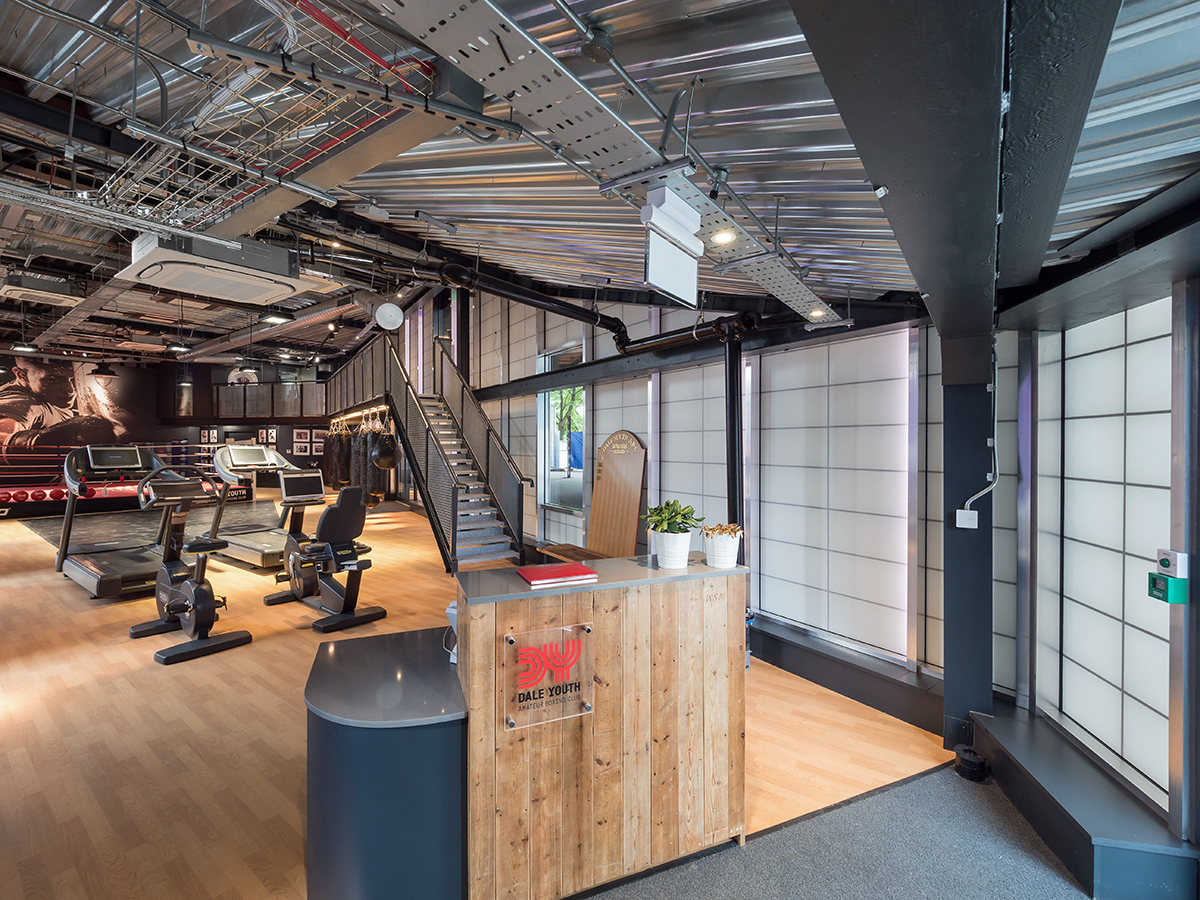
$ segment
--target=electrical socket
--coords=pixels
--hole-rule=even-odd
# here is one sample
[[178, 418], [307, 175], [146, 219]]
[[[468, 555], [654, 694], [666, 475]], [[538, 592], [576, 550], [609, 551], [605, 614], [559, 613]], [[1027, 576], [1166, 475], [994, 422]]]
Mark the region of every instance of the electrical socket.
[[978, 521], [978, 511], [974, 510], [956, 509], [956, 528], [965, 529], [977, 530], [979, 526]]

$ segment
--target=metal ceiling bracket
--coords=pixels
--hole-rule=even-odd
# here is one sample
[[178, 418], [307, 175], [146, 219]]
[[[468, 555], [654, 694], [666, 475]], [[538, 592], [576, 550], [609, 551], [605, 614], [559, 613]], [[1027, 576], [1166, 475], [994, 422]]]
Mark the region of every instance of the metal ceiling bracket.
[[657, 186], [653, 182], [664, 181], [673, 174], [680, 174], [687, 178], [696, 173], [696, 166], [692, 159], [686, 157], [656, 166], [622, 177], [601, 182], [597, 189], [602, 193], [618, 190], [633, 186], [639, 187], [643, 193], [653, 186]]

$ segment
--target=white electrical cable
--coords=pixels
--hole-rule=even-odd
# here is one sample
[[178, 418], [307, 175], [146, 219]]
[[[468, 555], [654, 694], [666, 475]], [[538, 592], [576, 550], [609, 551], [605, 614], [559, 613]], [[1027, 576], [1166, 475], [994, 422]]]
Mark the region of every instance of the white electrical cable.
[[996, 347], [996, 337], [993, 331], [992, 338], [992, 381], [991, 385], [992, 427], [991, 449], [992, 467], [990, 482], [987, 486], [970, 497], [960, 508], [964, 511], [970, 511], [972, 503], [994, 490], [998, 482], [998, 455], [997, 451], [998, 435], [998, 406], [997, 402], [998, 384], [998, 359]]

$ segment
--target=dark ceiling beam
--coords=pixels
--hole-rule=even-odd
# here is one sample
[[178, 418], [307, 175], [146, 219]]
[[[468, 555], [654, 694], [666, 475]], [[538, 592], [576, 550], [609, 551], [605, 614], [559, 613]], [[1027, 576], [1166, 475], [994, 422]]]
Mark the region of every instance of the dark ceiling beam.
[[1152, 227], [1157, 220], [1163, 220], [1179, 211], [1200, 202], [1200, 171], [1159, 190], [1127, 211], [1092, 230], [1070, 241], [1060, 249], [1065, 254], [1094, 250], [1117, 242], [1121, 237]]
[[847, 2], [843, 0], [789, 0], [871, 182], [880, 190], [882, 206], [943, 340], [989, 335], [993, 325], [1005, 10], [1005, 3], [964, 3], [959, 0], [898, 0], [886, 3]]
[[1044, 268], [1037, 284], [999, 292], [999, 327], [1008, 330], [1032, 330], [1055, 331], [1078, 326], [1171, 295], [1173, 283], [1200, 277], [1200, 204], [1199, 200], [1193, 204], [1119, 236], [1111, 243], [1095, 248], [1084, 258], [1076, 262]]
[[[0, 110], [4, 115], [65, 137], [71, 129], [69, 113], [10, 90], [0, 88]], [[141, 148], [142, 142], [129, 136], [118, 130], [77, 115], [74, 122], [73, 137], [78, 141], [127, 157], [131, 156]]]
[[[607, 358], [474, 390], [476, 398], [480, 402], [533, 395], [546, 391], [562, 389], [594, 382], [621, 379], [660, 370], [695, 364], [724, 357], [724, 344], [714, 338], [664, 349]], [[848, 331], [807, 331], [803, 320], [790, 315], [791, 322], [749, 332], [742, 341], [742, 349], [747, 352], [803, 343], [811, 345], [829, 342], [844, 337]], [[857, 337], [874, 329], [925, 318], [923, 309], [911, 305], [874, 303], [862, 310], [854, 303], [855, 326], [852, 331]]]
[[1008, 83], [1010, 105], [1004, 126], [1000, 208], [1003, 217], [999, 229], [998, 288], [1034, 283], [1043, 265], [1063, 193], [1122, 0], [1090, 0], [1085, 4], [1072, 0], [1027, 0], [1010, 4]]

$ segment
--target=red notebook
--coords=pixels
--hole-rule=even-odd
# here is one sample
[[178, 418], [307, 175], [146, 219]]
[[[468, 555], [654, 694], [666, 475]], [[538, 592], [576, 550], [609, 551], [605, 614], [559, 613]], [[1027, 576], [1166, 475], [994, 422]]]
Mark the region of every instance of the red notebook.
[[598, 580], [598, 574], [593, 570], [577, 562], [519, 567], [516, 572], [532, 587], [538, 588], [594, 582]]

